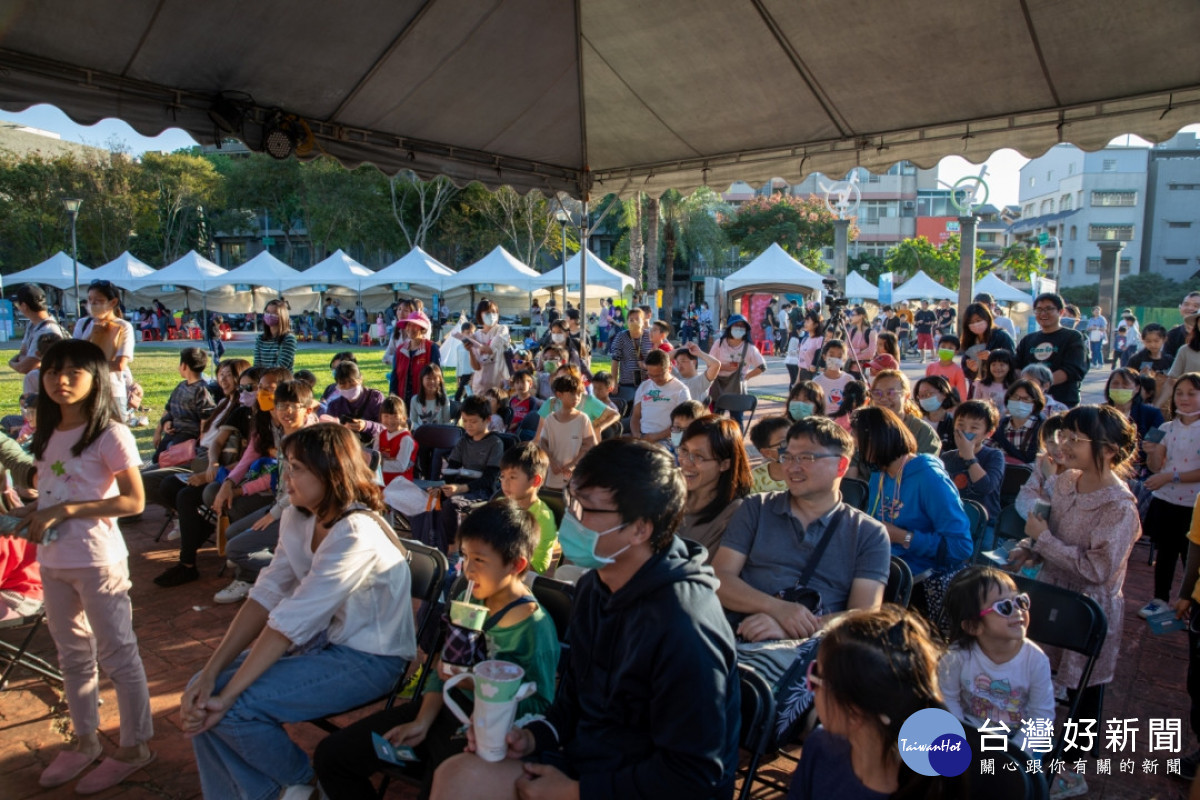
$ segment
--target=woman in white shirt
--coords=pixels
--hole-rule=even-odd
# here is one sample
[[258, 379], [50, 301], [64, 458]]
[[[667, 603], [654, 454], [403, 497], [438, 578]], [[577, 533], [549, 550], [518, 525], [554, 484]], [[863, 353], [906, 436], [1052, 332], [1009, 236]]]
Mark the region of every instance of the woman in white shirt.
[[307, 754], [291, 741], [282, 723], [297, 722], [342, 712], [387, 694], [416, 652], [410, 574], [405, 550], [377, 513], [383, 502], [355, 435], [338, 424], [318, 424], [303, 429], [284, 439], [282, 452], [291, 467], [284, 479], [292, 505], [283, 512], [278, 548], [215, 653], [181, 696], [181, 727], [193, 741], [204, 797], [247, 798], [302, 795], [313, 774]]

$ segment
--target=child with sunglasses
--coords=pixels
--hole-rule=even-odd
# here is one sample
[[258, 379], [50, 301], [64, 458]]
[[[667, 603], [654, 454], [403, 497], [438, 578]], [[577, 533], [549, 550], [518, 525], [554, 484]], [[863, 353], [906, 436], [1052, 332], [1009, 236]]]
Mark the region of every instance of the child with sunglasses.
[[1023, 719], [1055, 719], [1055, 704], [1049, 659], [1037, 644], [1026, 638], [1029, 621], [1030, 596], [1020, 593], [1010, 574], [994, 567], [976, 566], [963, 570], [951, 582], [947, 591], [945, 606], [951, 622], [951, 646], [939, 663], [939, 680], [947, 707], [956, 717], [968, 724], [978, 727], [986, 720], [1004, 723], [1014, 732], [1016, 741], [1024, 748], [1026, 743], [1021, 733]]

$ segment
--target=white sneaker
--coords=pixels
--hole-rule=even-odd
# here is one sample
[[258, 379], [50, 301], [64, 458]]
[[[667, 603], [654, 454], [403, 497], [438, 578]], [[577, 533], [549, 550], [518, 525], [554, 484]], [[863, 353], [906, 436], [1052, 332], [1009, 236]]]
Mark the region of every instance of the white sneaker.
[[165, 536], [166, 541], [174, 541], [179, 539], [181, 535], [179, 520], [172, 521], [172, 523]]
[[253, 584], [248, 582], [234, 579], [225, 589], [218, 592], [214, 595], [214, 602], [220, 604], [229, 604], [239, 602], [245, 599], [248, 595]]
[[1169, 609], [1170, 605], [1168, 601], [1160, 599], [1154, 599], [1138, 611], [1138, 615], [1145, 620], [1150, 617], [1163, 612]]
[[309, 800], [312, 796], [314, 790], [311, 785], [291, 785], [283, 787], [278, 800]]

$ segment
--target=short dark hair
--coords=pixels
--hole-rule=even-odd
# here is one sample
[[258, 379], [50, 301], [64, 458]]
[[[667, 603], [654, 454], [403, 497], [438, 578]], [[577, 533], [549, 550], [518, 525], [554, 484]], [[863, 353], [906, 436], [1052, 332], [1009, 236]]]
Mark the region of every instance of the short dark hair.
[[293, 379], [307, 383], [310, 387], [315, 387], [316, 381], [316, 376], [311, 370], [304, 369], [295, 371]]
[[587, 452], [577, 465], [572, 480], [573, 490], [595, 487], [610, 490], [624, 524], [629, 524], [645, 518], [654, 529], [649, 542], [654, 552], [662, 552], [668, 547], [682, 518], [687, 489], [673, 456], [664, 448], [644, 441], [619, 438], [601, 442]]
[[562, 392], [577, 393], [583, 390], [582, 380], [576, 375], [572, 374], [565, 374], [554, 378], [551, 385], [552, 389], [555, 393]]
[[918, 453], [916, 439], [899, 416], [889, 409], [878, 406], [866, 406], [855, 412], [852, 424], [856, 446], [863, 462], [873, 469], [881, 470], [902, 456]]
[[46, 353], [52, 345], [66, 338], [59, 334], [51, 331], [39, 335], [36, 342], [35, 349], [35, 354], [40, 357]]
[[993, 589], [1016, 590], [1016, 585], [1011, 575], [993, 566], [971, 566], [961, 571], [952, 580], [946, 590], [944, 606], [949, 618], [951, 644], [969, 645], [975, 642], [976, 636], [964, 630], [964, 623], [979, 623], [984, 610], [984, 601]]
[[337, 353], [331, 358], [330, 365], [332, 369], [337, 363], [345, 361], [357, 363], [357, 355], [352, 351], [342, 351]]
[[678, 418], [685, 417], [691, 421], [707, 415], [707, 411], [704, 405], [696, 400], [688, 400], [678, 404], [670, 411], [670, 419], [673, 421]]
[[1024, 389], [1033, 399], [1033, 412], [1034, 416], [1040, 415], [1045, 406], [1045, 396], [1037, 382], [1029, 379], [1022, 379], [1013, 383], [1006, 391], [1004, 396], [1006, 402], [1019, 389]]
[[523, 442], [503, 452], [500, 462], [500, 469], [519, 469], [530, 479], [540, 476], [544, 478], [547, 473], [549, 465], [549, 459], [545, 451], [532, 442]]
[[938, 347], [940, 348], [945, 344], [953, 344], [954, 349], [957, 350], [960, 346], [960, 340], [958, 336], [954, 334], [946, 334], [941, 336], [938, 343]]
[[291, 402], [312, 406], [313, 394], [312, 385], [302, 380], [293, 379], [280, 381], [276, 386], [274, 397], [276, 403]]
[[1034, 306], [1043, 301], [1051, 302], [1060, 311], [1064, 310], [1065, 304], [1063, 297], [1057, 293], [1053, 292], [1045, 292], [1037, 296], [1034, 301]]
[[32, 311], [37, 312], [41, 312], [47, 309], [45, 294], [41, 288], [34, 284], [26, 284], [17, 289], [15, 296], [15, 302], [19, 304], [24, 304]]
[[670, 353], [670, 356], [676, 360], [682, 357], [686, 357], [698, 362], [698, 357], [694, 355], [691, 351], [686, 348], [677, 348]]
[[398, 416], [402, 419], [402, 424], [407, 424], [407, 410], [403, 398], [395, 395], [388, 395], [383, 400], [380, 407], [380, 413]]
[[1167, 336], [1167, 329], [1162, 325], [1158, 323], [1149, 323], [1143, 327], [1141, 333], [1143, 340], [1147, 334], [1156, 334], [1164, 338]]
[[791, 420], [781, 414], [763, 418], [750, 429], [750, 440], [754, 447], [761, 452], [765, 447], [769, 447], [771, 439], [781, 430], [789, 429], [793, 424]]
[[339, 384], [349, 382], [359, 382], [361, 379], [361, 372], [357, 363], [353, 361], [343, 361], [335, 368], [334, 373], [335, 382]]
[[513, 375], [511, 381], [515, 382], [519, 379], [527, 379], [534, 382], [534, 374], [529, 370], [518, 370]]
[[599, 371], [592, 374], [592, 385], [600, 384], [611, 387], [613, 383], [613, 379], [611, 373], [606, 371]]
[[651, 366], [669, 368], [669, 358], [666, 352], [662, 350], [656, 349], [645, 355], [644, 361], [647, 366]]
[[488, 420], [492, 414], [487, 399], [479, 395], [472, 395], [464, 399], [460, 407], [460, 417], [465, 416], [471, 416], [483, 420]]
[[208, 353], [200, 348], [196, 347], [186, 347], [181, 350], [179, 363], [183, 365], [191, 372], [198, 374], [202, 374], [207, 367], [209, 362]]
[[787, 438], [789, 442], [796, 438], [806, 437], [814, 441], [821, 447], [839, 452], [842, 456], [849, 458], [853, 455], [855, 446], [853, 438], [847, 431], [831, 419], [826, 417], [815, 416], [802, 419], [792, 424], [788, 431]]
[[498, 553], [505, 565], [510, 565], [520, 558], [530, 560], [540, 538], [540, 530], [533, 516], [514, 502], [506, 498], [498, 498], [478, 507], [463, 519], [458, 532], [458, 542], [472, 541], [484, 543]]
[[954, 419], [970, 419], [979, 421], [984, 423], [988, 432], [996, 429], [999, 419], [999, 413], [993, 405], [980, 400], [969, 400], [957, 406], [954, 410]]
[[671, 324], [664, 320], [656, 320], [652, 323], [652, 327], [656, 329], [665, 336], [670, 336], [672, 329]]

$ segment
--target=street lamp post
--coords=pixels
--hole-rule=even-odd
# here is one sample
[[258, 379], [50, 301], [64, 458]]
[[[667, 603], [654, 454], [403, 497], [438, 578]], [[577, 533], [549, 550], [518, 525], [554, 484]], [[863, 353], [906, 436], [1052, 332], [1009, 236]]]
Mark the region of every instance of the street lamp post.
[[77, 198], [68, 198], [63, 200], [64, 208], [70, 216], [71, 224], [72, 252], [73, 264], [74, 308], [77, 319], [79, 316], [79, 284], [76, 229], [77, 216], [81, 206], [82, 200]]
[[562, 299], [563, 301], [562, 312], [564, 319], [566, 314], [568, 285], [566, 269], [567, 256], [566, 245], [567, 247], [566, 232], [567, 226], [570, 221], [570, 214], [561, 206], [555, 214], [556, 220], [560, 223], [561, 229], [562, 253]]

